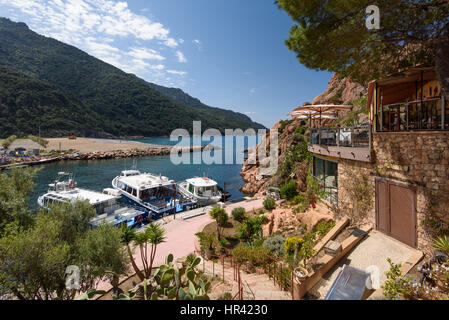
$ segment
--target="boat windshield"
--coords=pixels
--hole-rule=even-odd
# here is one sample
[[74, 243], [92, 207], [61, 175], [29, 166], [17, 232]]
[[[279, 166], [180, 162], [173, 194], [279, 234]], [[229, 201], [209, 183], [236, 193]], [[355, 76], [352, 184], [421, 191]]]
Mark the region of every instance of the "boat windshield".
[[173, 197], [177, 195], [176, 189], [175, 189], [173, 185], [172, 186], [144, 189], [145, 190], [140, 190], [139, 195], [140, 200], [141, 200], [145, 202], [152, 200], [159, 199], [164, 199], [168, 197]]
[[111, 200], [100, 203], [94, 206], [94, 207], [96, 211], [97, 215], [105, 214], [106, 213], [108, 214], [113, 212], [119, 208], [119, 206], [116, 200], [117, 199], [111, 199]]
[[200, 196], [212, 196], [217, 194], [217, 186], [210, 186], [206, 187], [198, 187], [197, 190], [197, 195]]

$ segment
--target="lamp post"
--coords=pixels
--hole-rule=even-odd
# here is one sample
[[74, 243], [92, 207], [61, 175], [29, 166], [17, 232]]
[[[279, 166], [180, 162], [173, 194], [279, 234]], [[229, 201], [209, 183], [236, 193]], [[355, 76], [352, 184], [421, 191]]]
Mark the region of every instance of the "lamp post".
[[223, 197], [223, 201], [225, 205], [226, 203], [226, 185], [227, 185], [231, 184], [228, 182], [224, 182]]

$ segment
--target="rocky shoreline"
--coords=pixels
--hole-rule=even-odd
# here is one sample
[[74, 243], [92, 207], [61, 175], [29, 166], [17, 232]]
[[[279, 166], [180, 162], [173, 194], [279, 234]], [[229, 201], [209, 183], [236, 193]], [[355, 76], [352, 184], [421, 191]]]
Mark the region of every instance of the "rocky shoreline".
[[31, 166], [40, 165], [53, 162], [62, 161], [80, 161], [97, 160], [118, 159], [139, 157], [168, 155], [173, 151], [181, 153], [182, 152], [200, 152], [211, 147], [207, 145], [202, 146], [178, 147], [171, 147], [167, 146], [159, 147], [151, 147], [147, 149], [118, 150], [105, 152], [67, 153], [63, 153], [56, 155], [45, 155], [27, 158], [12, 158], [11, 163], [1, 166], [0, 165], [0, 170], [4, 170], [16, 166]]

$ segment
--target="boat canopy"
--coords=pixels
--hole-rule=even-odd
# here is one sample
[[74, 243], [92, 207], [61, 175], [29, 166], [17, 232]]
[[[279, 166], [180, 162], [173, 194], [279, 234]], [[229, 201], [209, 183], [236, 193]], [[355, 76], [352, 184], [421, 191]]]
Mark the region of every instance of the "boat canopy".
[[120, 177], [119, 182], [124, 184], [135, 189], [142, 190], [159, 187], [164, 186], [172, 186], [175, 182], [171, 180], [164, 176], [156, 176], [151, 174], [145, 173], [146, 174], [141, 174], [129, 176], [124, 176]]
[[215, 186], [218, 184], [215, 181], [208, 178], [202, 177], [198, 177], [194, 178], [185, 180], [190, 184], [196, 187], [208, 187]]
[[82, 189], [77, 188], [69, 191], [57, 192], [50, 192], [44, 195], [46, 199], [58, 201], [63, 202], [88, 201], [91, 205], [96, 206], [96, 205], [118, 199], [118, 197], [97, 192], [88, 190]]
[[125, 170], [121, 172], [121, 176], [127, 177], [128, 176], [136, 176], [141, 174], [140, 171], [136, 170]]

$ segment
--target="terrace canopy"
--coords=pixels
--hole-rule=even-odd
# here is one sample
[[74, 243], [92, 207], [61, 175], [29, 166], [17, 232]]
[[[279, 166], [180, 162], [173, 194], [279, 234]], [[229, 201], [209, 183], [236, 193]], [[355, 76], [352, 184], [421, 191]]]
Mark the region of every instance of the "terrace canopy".
[[312, 126], [312, 120], [316, 120], [319, 121], [319, 126], [321, 126], [321, 121], [325, 119], [337, 119], [339, 115], [337, 114], [342, 111], [348, 111], [352, 110], [352, 105], [331, 105], [323, 104], [321, 105], [309, 105], [298, 107], [288, 114], [292, 116], [292, 119], [309, 119]]

